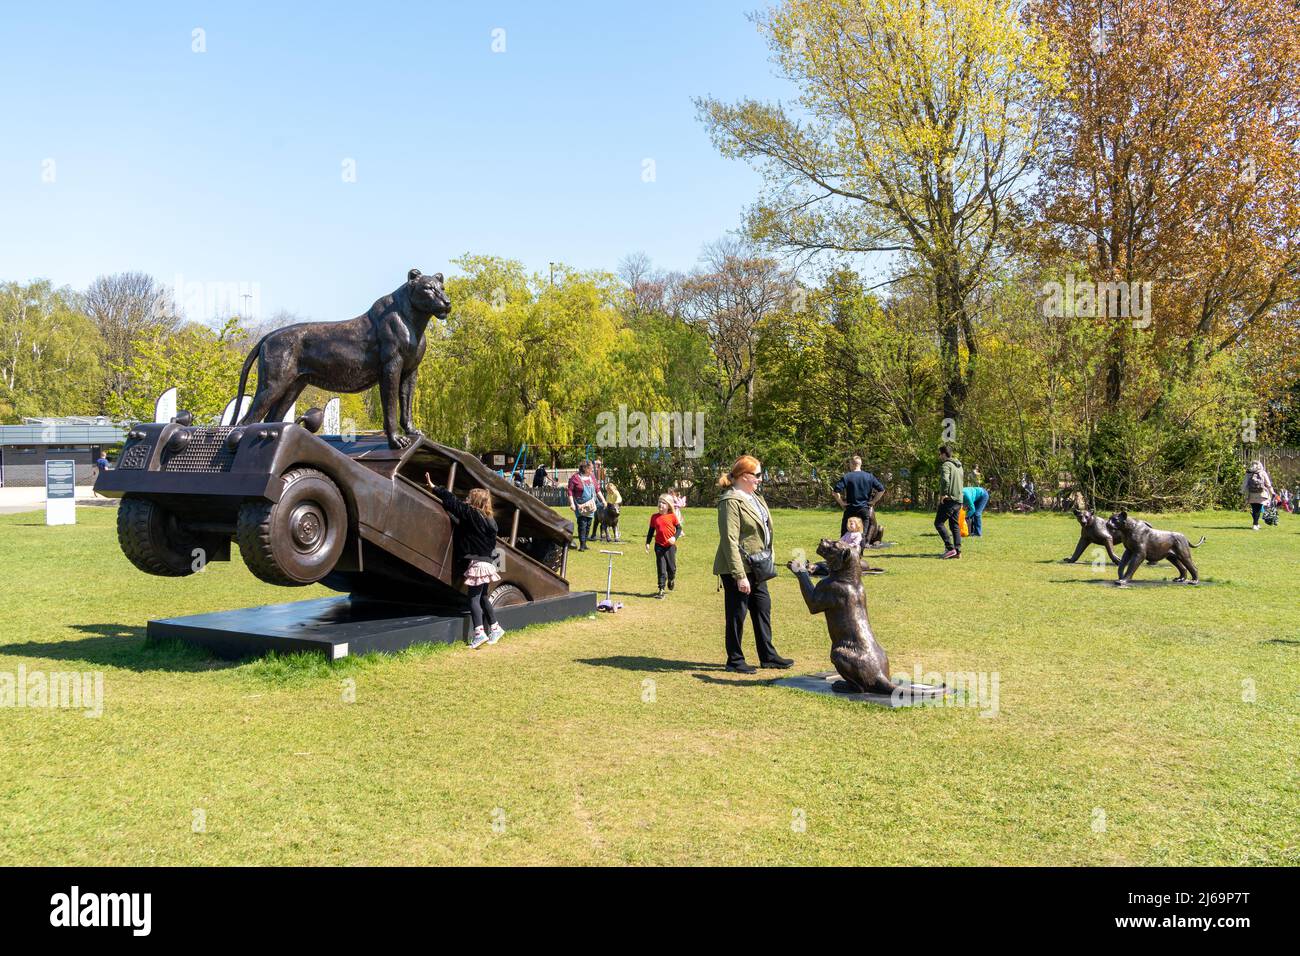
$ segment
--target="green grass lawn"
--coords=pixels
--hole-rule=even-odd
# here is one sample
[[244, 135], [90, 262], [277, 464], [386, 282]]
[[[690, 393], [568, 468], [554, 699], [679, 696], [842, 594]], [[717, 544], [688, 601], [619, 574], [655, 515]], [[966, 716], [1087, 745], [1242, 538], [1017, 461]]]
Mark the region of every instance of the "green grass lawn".
[[[909, 864], [1300, 864], [1300, 600], [1300, 518], [1253, 534], [1242, 513], [1178, 514], [1154, 522], [1210, 539], [1196, 554], [1205, 585], [1112, 588], [1114, 572], [1061, 564], [1078, 537], [1069, 516], [990, 516], [959, 562], [941, 562], [930, 519], [918, 513], [883, 516], [890, 549], [870, 556], [888, 572], [866, 580], [872, 622], [896, 672], [997, 672], [1000, 696], [994, 716], [973, 707], [889, 710], [773, 686], [774, 671], [746, 677], [722, 671], [722, 599], [710, 571], [717, 536], [712, 512], [688, 510], [676, 593], [654, 601], [654, 559], [641, 551], [648, 509], [627, 508], [614, 588], [626, 603], [620, 614], [526, 629], [492, 648], [423, 647], [392, 657], [219, 662], [184, 647], [145, 648], [147, 619], [326, 595], [325, 588], [283, 589], [258, 583], [238, 560], [177, 581], [136, 572], [117, 549], [112, 509], [79, 508], [77, 526], [45, 528], [42, 513], [0, 516], [0, 670], [102, 670], [105, 712], [97, 720], [71, 710], [0, 708], [0, 864]], [[807, 613], [790, 574], [772, 582], [776, 644], [802, 674], [829, 669], [825, 622]], [[778, 557], [839, 530], [836, 513], [777, 512]], [[604, 589], [606, 559], [594, 551], [570, 557], [573, 586]], [[1167, 582], [1174, 574], [1168, 565], [1139, 569], [1139, 582]]]

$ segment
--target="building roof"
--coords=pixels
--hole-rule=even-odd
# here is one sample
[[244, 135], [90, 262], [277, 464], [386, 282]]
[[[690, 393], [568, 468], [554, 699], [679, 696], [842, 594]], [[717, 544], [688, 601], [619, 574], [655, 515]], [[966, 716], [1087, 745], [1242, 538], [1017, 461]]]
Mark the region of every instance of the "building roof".
[[68, 417], [51, 417], [25, 418], [22, 425], [0, 425], [0, 445], [105, 445], [123, 442], [130, 423], [113, 422], [110, 418], [99, 416], [72, 416]]

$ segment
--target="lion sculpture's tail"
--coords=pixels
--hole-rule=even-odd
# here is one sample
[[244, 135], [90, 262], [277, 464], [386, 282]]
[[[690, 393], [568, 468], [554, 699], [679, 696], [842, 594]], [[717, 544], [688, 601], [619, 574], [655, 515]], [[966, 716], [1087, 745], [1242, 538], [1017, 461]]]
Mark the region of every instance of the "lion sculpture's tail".
[[240, 413], [249, 373], [253, 363], [259, 354], [264, 341], [272, 333], [268, 332], [259, 339], [246, 358], [242, 366], [237, 395], [235, 401], [232, 425], [243, 424], [240, 420], [243, 416]]

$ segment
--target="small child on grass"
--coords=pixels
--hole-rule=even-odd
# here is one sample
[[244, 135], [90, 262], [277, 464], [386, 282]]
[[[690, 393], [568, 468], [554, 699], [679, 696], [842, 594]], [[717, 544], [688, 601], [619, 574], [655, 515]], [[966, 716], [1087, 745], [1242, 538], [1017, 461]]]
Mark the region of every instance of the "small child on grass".
[[665, 586], [669, 591], [675, 588], [677, 539], [684, 534], [680, 521], [676, 516], [671, 498], [666, 494], [659, 498], [657, 512], [651, 516], [646, 537], [646, 552], [650, 551], [653, 542], [658, 578], [658, 592], [656, 596], [661, 599], [665, 596]]

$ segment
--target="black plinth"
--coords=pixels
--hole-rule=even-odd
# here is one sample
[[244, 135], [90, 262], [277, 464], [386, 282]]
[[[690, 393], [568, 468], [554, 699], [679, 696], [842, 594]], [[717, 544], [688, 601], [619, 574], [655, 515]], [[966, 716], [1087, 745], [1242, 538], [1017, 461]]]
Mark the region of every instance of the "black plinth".
[[[373, 652], [393, 653], [416, 643], [451, 643], [466, 639], [471, 629], [468, 612], [340, 596], [149, 621], [147, 627], [147, 641], [176, 639], [201, 646], [219, 658], [234, 659], [261, 655], [273, 650], [282, 654], [313, 651], [332, 659]], [[595, 613], [596, 593], [585, 591], [495, 610], [497, 618], [506, 631]]]

